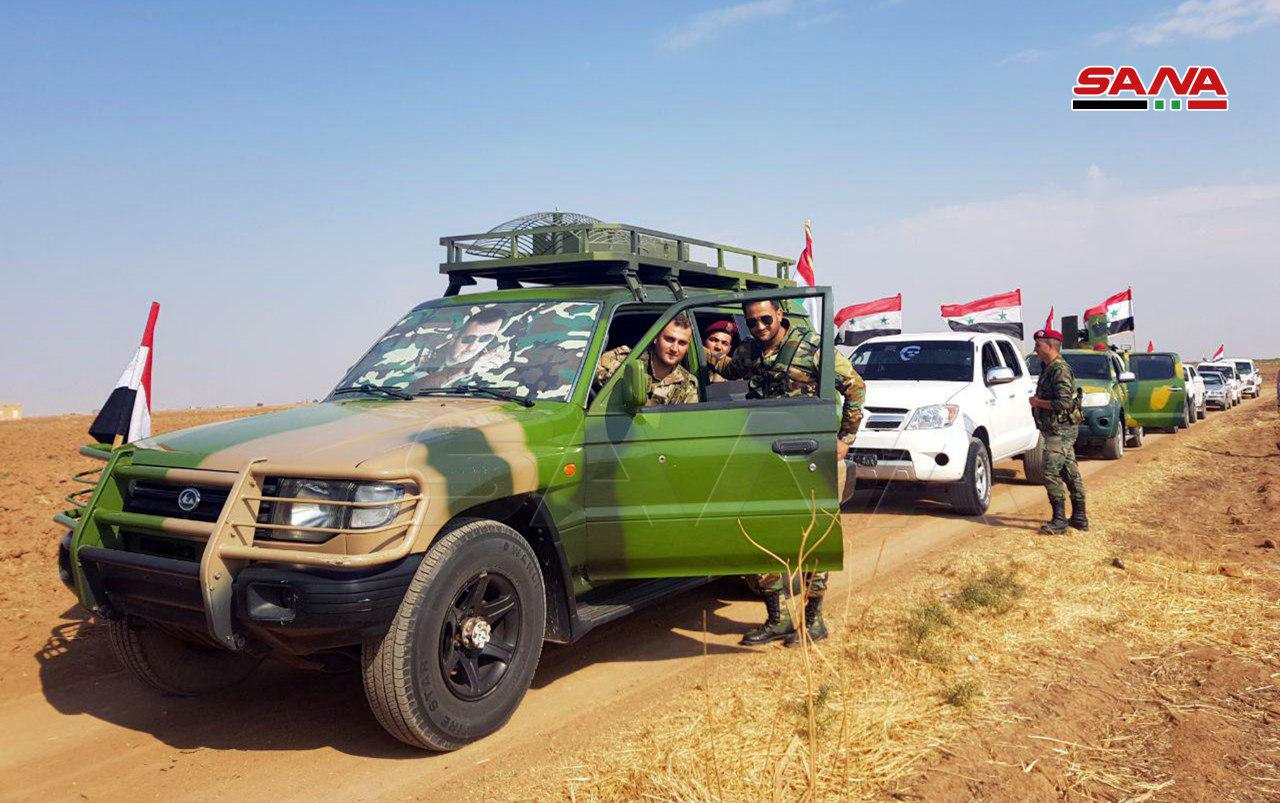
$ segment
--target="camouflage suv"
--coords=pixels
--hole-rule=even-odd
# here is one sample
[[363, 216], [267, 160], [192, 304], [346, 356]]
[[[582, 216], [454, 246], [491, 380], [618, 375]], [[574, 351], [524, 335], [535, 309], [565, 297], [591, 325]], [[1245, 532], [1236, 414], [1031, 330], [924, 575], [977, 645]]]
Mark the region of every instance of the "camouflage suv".
[[[80, 505], [57, 518], [70, 529], [59, 556], [63, 576], [84, 606], [107, 620], [120, 660], [142, 680], [166, 694], [197, 694], [241, 681], [266, 657], [316, 669], [361, 668], [370, 705], [384, 728], [406, 743], [431, 750], [452, 750], [496, 730], [513, 714], [532, 679], [544, 641], [571, 643], [596, 626], [717, 576], [776, 571], [773, 554], [796, 558], [813, 512], [839, 509], [830, 290], [795, 287], [783, 258], [629, 226], [591, 222], [445, 238], [446, 296], [418, 305], [393, 325], [318, 404], [165, 434], [114, 448], [98, 444], [83, 451], [106, 460], [98, 482]], [[639, 356], [671, 317], [686, 312], [697, 329], [740, 316], [744, 299], [786, 299], [795, 325], [809, 325], [800, 302], [813, 296], [824, 304], [821, 398], [748, 399], [739, 383], [702, 381], [694, 403], [646, 409]], [[831, 571], [843, 566], [839, 519], [813, 549], [805, 568]], [[634, 347], [628, 361], [600, 388], [591, 382], [600, 354], [619, 343]], [[696, 331], [686, 367], [705, 381], [705, 360]], [[694, 247], [714, 257], [705, 264], [689, 258]], [[498, 289], [463, 293], [484, 279]], [[729, 271], [726, 256], [752, 266]]]

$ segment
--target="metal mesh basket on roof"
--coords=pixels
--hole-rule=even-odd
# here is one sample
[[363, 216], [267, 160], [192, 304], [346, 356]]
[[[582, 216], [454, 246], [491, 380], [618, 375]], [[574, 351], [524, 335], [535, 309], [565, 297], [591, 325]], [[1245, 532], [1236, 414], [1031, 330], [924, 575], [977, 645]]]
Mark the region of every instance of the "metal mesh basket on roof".
[[[489, 238], [481, 238], [462, 246], [463, 250], [474, 256], [498, 259], [591, 251], [617, 251], [626, 252], [630, 250], [630, 232], [614, 229], [593, 229], [591, 225], [603, 223], [599, 219], [578, 213], [553, 211], [526, 215], [493, 227], [488, 231], [502, 234]], [[688, 247], [683, 247], [677, 257], [675, 241], [640, 233], [638, 237], [638, 252], [643, 255], [669, 259], [688, 258]], [[519, 233], [553, 226], [571, 227], [569, 231]], [[588, 248], [581, 249], [581, 238], [585, 232]], [[583, 226], [580, 230], [572, 230], [576, 226]]]

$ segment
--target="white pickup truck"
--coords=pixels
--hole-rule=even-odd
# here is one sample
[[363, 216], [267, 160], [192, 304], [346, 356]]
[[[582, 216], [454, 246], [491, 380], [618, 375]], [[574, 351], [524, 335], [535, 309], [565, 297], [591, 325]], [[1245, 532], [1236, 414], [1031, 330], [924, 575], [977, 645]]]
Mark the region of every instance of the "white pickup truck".
[[1002, 334], [953, 332], [883, 336], [867, 340], [852, 351], [849, 357], [866, 382], [865, 416], [850, 454], [859, 480], [887, 482], [902, 481], [945, 485], [954, 509], [966, 515], [981, 515], [989, 506], [994, 462], [1022, 455], [1028, 478], [1035, 482], [1043, 481], [1043, 453], [1028, 401], [1035, 385], [1023, 362], [1017, 342]]

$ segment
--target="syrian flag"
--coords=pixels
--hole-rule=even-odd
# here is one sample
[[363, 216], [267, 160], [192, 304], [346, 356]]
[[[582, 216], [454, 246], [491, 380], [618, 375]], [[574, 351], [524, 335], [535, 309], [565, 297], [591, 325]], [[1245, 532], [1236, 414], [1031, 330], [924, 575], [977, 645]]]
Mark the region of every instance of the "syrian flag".
[[1223, 358], [1225, 353], [1225, 344], [1221, 344], [1210, 359], [1211, 362], [1215, 362]]
[[159, 309], [157, 301], [152, 303], [140, 346], [89, 429], [89, 434], [98, 443], [125, 443], [151, 436], [151, 380], [153, 335]]
[[962, 305], [941, 305], [941, 314], [952, 330], [957, 331], [1000, 333], [1019, 339], [1023, 339], [1023, 331], [1020, 288], [1013, 291], [984, 298]]
[[902, 294], [893, 297], [847, 306], [838, 311], [835, 316], [835, 325], [837, 330], [836, 343], [840, 345], [855, 346], [870, 338], [882, 335], [900, 334], [902, 330]]
[[1134, 331], [1134, 318], [1132, 304], [1132, 291], [1131, 287], [1124, 291], [1110, 297], [1102, 303], [1088, 310], [1084, 314], [1086, 322], [1092, 317], [1099, 316], [1105, 316], [1108, 336], [1127, 331]]
[[[796, 265], [797, 272], [806, 287], [815, 287], [815, 276], [813, 266], [813, 248], [810, 221], [806, 220], [804, 224], [805, 245]], [[822, 299], [817, 297], [812, 297], [804, 299], [804, 305], [809, 318], [811, 328], [816, 332], [821, 332], [823, 327], [822, 312]]]

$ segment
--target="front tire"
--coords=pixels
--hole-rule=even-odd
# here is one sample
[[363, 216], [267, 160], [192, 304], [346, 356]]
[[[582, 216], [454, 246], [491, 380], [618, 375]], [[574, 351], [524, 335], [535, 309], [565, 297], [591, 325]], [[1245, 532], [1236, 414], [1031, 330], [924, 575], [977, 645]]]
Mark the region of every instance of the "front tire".
[[525, 695], [540, 657], [545, 627], [546, 605], [544, 585], [536, 554], [515, 530], [492, 520], [474, 519], [460, 522], [434, 543], [418, 569], [386, 635], [363, 646], [362, 665], [366, 695], [377, 720], [389, 733], [409, 745], [433, 751], [451, 751], [492, 733], [505, 725]]
[[246, 679], [261, 664], [261, 658], [181, 639], [160, 627], [126, 618], [109, 620], [108, 629], [113, 651], [125, 668], [148, 685], [166, 695], [187, 697], [209, 694], [231, 687]]
[[1122, 425], [1117, 427], [1116, 432], [1110, 437], [1105, 440], [1102, 447], [1102, 456], [1108, 460], [1116, 460], [1120, 459], [1124, 456], [1126, 436], [1124, 427]]
[[963, 515], [981, 515], [987, 510], [990, 500], [992, 471], [990, 456], [981, 440], [974, 438], [970, 438], [965, 470], [963, 479], [951, 488], [951, 503], [954, 509]]

